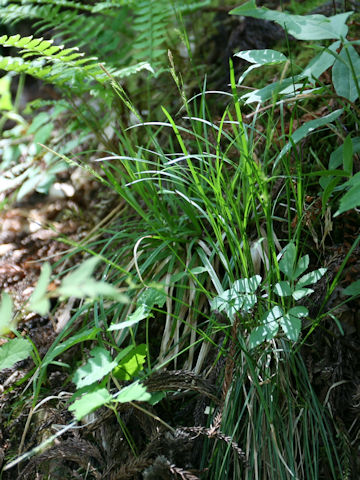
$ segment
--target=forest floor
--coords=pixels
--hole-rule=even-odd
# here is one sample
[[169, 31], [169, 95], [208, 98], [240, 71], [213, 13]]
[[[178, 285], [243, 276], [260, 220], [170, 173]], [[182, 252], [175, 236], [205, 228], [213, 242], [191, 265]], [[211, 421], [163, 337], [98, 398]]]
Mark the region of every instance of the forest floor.
[[[200, 433], [211, 438], [211, 428], [203, 433], [199, 424], [205, 397], [221, 404], [221, 393], [214, 377], [207, 380], [176, 373], [148, 381], [148, 389], [156, 391], [167, 385], [182, 392], [161, 410], [161, 418], [172, 426], [171, 434], [155, 421], [160, 411], [149, 407], [152, 417], [133, 407], [120, 406], [127, 427], [141, 453], [127, 462], [122, 455], [123, 441], [110, 410], [102, 408], [91, 421], [65, 433], [59, 442], [55, 439], [51, 448], [33, 452], [34, 456], [2, 473], [1, 480], [49, 478], [53, 480], [68, 478], [93, 478], [101, 480], [181, 478], [186, 479], [206, 478], [206, 469], [201, 470], [199, 460], [203, 444]], [[26, 305], [37, 284], [42, 263], [50, 260], [55, 276], [83, 260], [83, 255], [78, 253], [62, 261], [75, 244], [85, 244], [104, 235], [100, 230], [111, 224], [118, 228], [125, 208], [121, 199], [98, 184], [94, 177], [77, 167], [72, 167], [60, 175], [48, 195], [33, 193], [18, 202], [10, 202], [0, 211], [0, 290], [11, 294], [16, 311], [21, 312], [17, 329], [20, 335], [31, 339], [42, 359], [70, 320], [80, 301], [71, 298], [64, 303], [52, 298], [54, 310], [47, 316], [27, 312]], [[321, 201], [315, 192], [306, 199], [304, 223], [307, 237], [307, 249], [312, 261], [316, 258], [319, 263], [311, 265], [312, 269], [324, 267], [328, 270], [308, 301], [307, 306], [313, 318], [325, 298], [328, 285], [333, 281], [347, 256], [346, 266], [326, 308], [331, 309], [333, 317], [326, 317], [301, 349], [311, 383], [321, 403], [329, 409], [340, 434], [350, 442], [343, 447], [351, 451], [353, 472], [360, 472], [360, 459], [354, 454], [360, 447], [359, 428], [360, 392], [360, 296], [343, 305], [342, 290], [360, 278], [360, 246], [348, 253], [360, 235], [360, 216], [358, 210], [352, 210], [330, 219], [321, 217]], [[31, 407], [34, 364], [32, 358], [17, 363], [14, 367], [0, 372], [0, 469], [6, 457], [19, 456], [31, 450], [72, 420], [67, 401], [75, 390], [60, 363], [49, 366], [42, 399], [42, 408], [37, 411]], [[60, 358], [63, 363], [79, 353], [74, 346]], [[42, 464], [47, 464], [46, 474], [40, 478], [37, 472]], [[208, 364], [214, 360], [218, 351], [214, 348], [210, 351]], [[188, 398], [189, 389], [200, 393], [199, 398]], [[192, 430], [186, 430], [186, 424], [195, 424]], [[165, 467], [169, 468], [172, 476], [166, 477]], [[250, 48], [265, 48], [264, 43]], [[55, 279], [49, 290], [58, 286]], [[295, 227], [298, 219], [294, 216], [292, 222]], [[239, 458], [243, 454], [239, 446]]]

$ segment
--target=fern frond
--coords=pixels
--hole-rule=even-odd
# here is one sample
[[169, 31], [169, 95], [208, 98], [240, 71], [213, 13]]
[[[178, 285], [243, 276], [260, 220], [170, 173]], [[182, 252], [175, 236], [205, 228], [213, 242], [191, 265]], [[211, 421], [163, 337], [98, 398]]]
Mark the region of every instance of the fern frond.
[[211, 0], [201, 0], [197, 1], [189, 0], [178, 0], [176, 3], [175, 9], [179, 11], [184, 14], [194, 12], [202, 8], [210, 5], [211, 4]]
[[[103, 85], [108, 79], [107, 75], [98, 63], [96, 57], [87, 57], [75, 47], [65, 48], [62, 46], [53, 45], [53, 40], [43, 40], [42, 38], [24, 37], [16, 35], [10, 37], [3, 35], [0, 39], [0, 45], [7, 47], [13, 47], [21, 49], [20, 51], [21, 57], [0, 57], [0, 70], [19, 73], [23, 72], [39, 79], [61, 86], [68, 84], [72, 89], [74, 93], [78, 93], [86, 91], [90, 89], [91, 84], [94, 80]], [[151, 70], [150, 65], [145, 62], [122, 69], [107, 68], [108, 73], [115, 77], [121, 78], [132, 74], [144, 69]]]
[[85, 57], [83, 53], [79, 52], [77, 47], [65, 48], [62, 46], [53, 45], [53, 40], [43, 40], [42, 38], [22, 37], [18, 34], [10, 37], [3, 35], [0, 39], [0, 44], [4, 47], [12, 47], [20, 49], [21, 57], [0, 57], [0, 69], [17, 72], [24, 72], [40, 79], [60, 85], [69, 82], [78, 87], [84, 83], [92, 80], [96, 80], [103, 83], [107, 77], [99, 66], [94, 57]]
[[171, 6], [168, 1], [160, 0], [140, 0], [136, 5], [134, 24], [133, 28], [137, 34], [136, 40], [134, 46], [135, 53], [134, 56], [137, 60], [145, 60], [155, 67], [158, 64], [161, 57], [165, 58], [166, 54], [166, 49], [164, 48], [166, 37], [166, 31], [168, 26], [168, 22], [171, 12]]
[[[211, 0], [144, 0], [106, 0], [90, 5], [74, 0], [0, 0], [0, 22], [14, 24], [25, 19], [32, 22], [34, 33], [38, 38], [44, 32], [54, 31], [53, 39], [61, 38], [61, 42], [66, 46], [75, 45], [84, 51], [86, 55], [81, 66], [80, 55], [72, 50], [73, 58], [58, 50], [60, 67], [58, 64], [55, 77], [53, 71], [55, 59], [51, 49], [47, 52], [38, 51], [22, 53], [21, 57], [25, 62], [31, 55], [46, 56], [46, 64], [52, 64], [52, 68], [46, 70], [47, 74], [38, 78], [46, 78], [50, 81], [66, 82], [76, 74], [81, 79], [86, 69], [88, 78], [91, 73], [97, 80], [106, 78], [95, 62], [96, 58], [106, 61], [106, 69], [113, 75], [120, 77], [132, 71], [138, 71], [143, 68], [151, 70], [150, 65], [157, 68], [167, 62], [167, 56], [169, 24], [174, 21], [176, 10], [182, 13], [192, 12], [208, 4]], [[22, 62], [18, 59], [11, 62], [2, 61], [2, 66], [11, 69], [11, 65], [19, 71], [26, 71], [33, 75], [36, 71], [36, 65]], [[132, 60], [139, 62], [134, 67], [128, 67]], [[63, 74], [60, 81], [59, 73], [60, 69]], [[132, 21], [129, 27], [129, 17]]]
[[81, 3], [58, 0], [21, 0], [21, 5], [13, 1], [0, 10], [0, 22], [15, 24], [21, 20], [32, 21], [35, 36], [41, 36], [43, 32], [56, 31], [52, 36], [53, 40], [61, 36], [61, 43], [75, 45], [81, 48], [90, 56], [95, 56], [104, 60], [106, 59], [106, 63], [116, 68], [123, 66], [128, 66], [131, 60], [129, 45], [129, 41], [132, 41], [128, 24], [129, 16], [128, 5], [132, 4], [134, 0], [118, 0], [114, 2], [102, 2], [92, 6], [85, 5]]

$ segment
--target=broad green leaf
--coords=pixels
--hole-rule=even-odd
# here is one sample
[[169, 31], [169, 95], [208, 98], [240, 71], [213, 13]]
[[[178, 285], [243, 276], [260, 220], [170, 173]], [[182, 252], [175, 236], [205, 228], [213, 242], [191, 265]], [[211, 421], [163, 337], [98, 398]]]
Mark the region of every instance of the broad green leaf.
[[279, 268], [282, 273], [290, 280], [293, 280], [294, 267], [296, 258], [296, 248], [293, 242], [291, 242], [285, 247], [283, 255], [279, 263]]
[[149, 404], [153, 406], [160, 402], [165, 396], [166, 398], [166, 393], [164, 392], [159, 391], [157, 392], [152, 392], [151, 394], [151, 398], [148, 400], [147, 401]]
[[[359, 75], [360, 69], [360, 58], [354, 47], [347, 43], [342, 49], [332, 68], [332, 79], [336, 93], [340, 96], [344, 97], [353, 102], [355, 102], [359, 96], [356, 84], [356, 78], [354, 78], [354, 74], [357, 75], [358, 86], [360, 79]], [[353, 67], [354, 73], [353, 73], [352, 69]], [[349, 61], [348, 55], [350, 59]]]
[[147, 348], [145, 344], [140, 344], [131, 350], [118, 364], [114, 370], [113, 374], [117, 379], [122, 380], [130, 380], [136, 376], [138, 372], [142, 370], [144, 365], [147, 353]]
[[243, 304], [241, 310], [243, 312], [249, 312], [255, 305], [257, 301], [257, 296], [254, 294], [245, 294], [247, 295], [243, 295]]
[[275, 10], [270, 10], [264, 7], [257, 8], [254, 0], [252, 0], [230, 11], [230, 14], [236, 15], [247, 16], [275, 22], [281, 26], [291, 35], [297, 39], [302, 40], [311, 40], [340, 39], [346, 36], [348, 31], [346, 21], [352, 12], [348, 12], [328, 18], [322, 15], [305, 15], [307, 16], [294, 15]]
[[269, 326], [265, 325], [262, 325], [258, 327], [255, 328], [251, 333], [249, 339], [249, 348], [252, 349], [259, 345], [265, 341], [268, 341], [275, 337], [277, 333], [279, 328], [278, 324]]
[[308, 267], [309, 265], [309, 255], [304, 255], [306, 256], [301, 257], [298, 262], [295, 269], [293, 277], [295, 279], [299, 277]]
[[50, 115], [46, 112], [41, 112], [32, 119], [32, 122], [27, 132], [31, 134], [35, 133], [39, 128], [45, 124], [50, 121]]
[[313, 290], [314, 289], [302, 287], [304, 288], [296, 288], [292, 295], [295, 301], [297, 301], [301, 299], [306, 296], [310, 295], [315, 291]]
[[308, 316], [309, 312], [307, 308], [303, 306], [298, 306], [291, 308], [288, 313], [293, 316], [296, 316], [300, 318]]
[[277, 321], [282, 315], [283, 317], [283, 311], [280, 307], [276, 305], [270, 311], [264, 312], [266, 313], [262, 316], [261, 321], [262, 323], [268, 325], [277, 323]]
[[254, 293], [260, 284], [262, 279], [260, 275], [257, 275], [250, 278], [238, 279], [240, 280], [235, 281], [233, 285], [231, 290], [235, 290], [236, 292], [245, 293]]
[[181, 272], [177, 273], [171, 276], [171, 282], [174, 283], [178, 282], [179, 281], [188, 274], [186, 273], [188, 272]]
[[70, 284], [77, 285], [87, 281], [87, 280], [91, 278], [95, 268], [98, 263], [99, 263], [100, 259], [94, 256], [82, 262], [79, 267], [70, 273], [64, 278], [62, 283], [66, 284]]
[[98, 334], [102, 329], [93, 327], [86, 330], [81, 331], [78, 333], [70, 337], [61, 343], [50, 349], [46, 354], [42, 362], [42, 366], [45, 367], [50, 363], [58, 356], [70, 348], [79, 343], [82, 343], [89, 340], [94, 340]]
[[54, 124], [51, 122], [49, 122], [39, 128], [36, 132], [34, 136], [34, 143], [37, 144], [45, 144], [50, 137], [52, 132], [54, 128]]
[[12, 368], [14, 364], [25, 359], [30, 355], [32, 350], [32, 346], [30, 342], [23, 338], [15, 338], [0, 346], [0, 370], [8, 368]]
[[214, 298], [211, 303], [211, 310], [224, 311], [232, 321], [235, 314], [241, 311], [244, 312], [248, 312], [253, 308], [257, 301], [257, 297], [254, 293], [260, 284], [261, 280], [261, 276], [257, 275], [250, 278], [241, 279], [234, 282], [231, 288], [225, 291], [220, 295]]
[[92, 257], [82, 263], [77, 269], [66, 276], [62, 281], [60, 286], [57, 290], [61, 296], [65, 297], [88, 298], [95, 299], [100, 296], [104, 296], [123, 303], [128, 303], [128, 298], [124, 295], [114, 286], [102, 281], [97, 281], [91, 276], [94, 270], [99, 261], [98, 257]]
[[320, 269], [313, 271], [310, 272], [301, 277], [297, 283], [296, 288], [314, 284], [318, 282], [323, 276], [326, 273], [327, 269], [325, 268], [320, 268]]
[[105, 349], [101, 347], [96, 347], [89, 352], [91, 356], [87, 363], [77, 369], [73, 377], [73, 381], [76, 385], [77, 389], [79, 389], [85, 386], [90, 385], [100, 380], [109, 373], [116, 367], [117, 363], [112, 358], [110, 353]]
[[21, 187], [17, 193], [16, 197], [17, 201], [20, 201], [27, 195], [31, 192], [33, 192], [43, 179], [43, 174], [38, 167], [31, 167], [27, 170], [28, 176], [28, 177], [25, 182], [21, 185]]
[[352, 283], [342, 291], [343, 295], [349, 295], [353, 296], [358, 295], [360, 294], [360, 280], [358, 280]]
[[230, 289], [224, 292], [219, 296], [214, 298], [211, 303], [211, 309], [219, 311], [219, 312], [224, 311], [232, 321], [237, 312], [248, 312], [253, 308], [257, 301], [257, 296], [254, 294], [239, 294], [236, 290]]
[[248, 67], [240, 77], [238, 81], [238, 85], [241, 85], [243, 81], [249, 73], [253, 70], [262, 66], [263, 65], [257, 64], [252, 64], [252, 65]]
[[273, 64], [278, 64], [287, 61], [287, 57], [283, 54], [274, 50], [268, 49], [263, 50], [246, 50], [238, 52], [234, 55], [247, 61], [254, 64], [264, 65]]
[[122, 403], [133, 401], [146, 401], [151, 400], [151, 394], [146, 391], [146, 387], [141, 384], [137, 381], [125, 387], [118, 393], [114, 399], [116, 401]]
[[328, 124], [336, 120], [342, 113], [344, 109], [339, 109], [327, 115], [317, 119], [306, 122], [291, 135], [291, 141], [286, 144], [281, 151], [278, 156], [274, 164], [274, 168], [278, 163], [281, 158], [291, 150], [291, 148], [315, 130], [320, 127]]
[[10, 75], [6, 75], [1, 78], [0, 79], [0, 110], [6, 110], [10, 111], [14, 109], [12, 104], [10, 87], [11, 85], [11, 79]]
[[132, 314], [128, 316], [127, 320], [123, 322], [111, 324], [109, 328], [108, 327], [108, 331], [120, 330], [125, 328], [130, 327], [138, 323], [142, 320], [153, 316], [150, 312], [150, 311], [147, 305], [143, 304], [137, 308]]
[[69, 410], [73, 412], [77, 420], [81, 420], [84, 416], [90, 413], [94, 410], [108, 403], [111, 403], [112, 399], [113, 399], [110, 393], [105, 388], [101, 388], [85, 395], [83, 397], [75, 402], [69, 406]]
[[190, 273], [194, 275], [197, 275], [208, 271], [208, 269], [207, 268], [202, 266], [197, 266], [199, 267], [196, 267], [190, 270]]
[[50, 282], [51, 271], [51, 267], [49, 263], [45, 263], [42, 267], [41, 273], [35, 289], [30, 298], [29, 305], [29, 310], [37, 313], [42, 316], [44, 316], [49, 312], [50, 308], [50, 301], [47, 296], [47, 292], [48, 286]]
[[16, 323], [15, 325], [12, 321], [13, 307], [13, 303], [11, 297], [5, 292], [3, 292], [1, 297], [0, 310], [0, 335], [6, 335], [11, 332], [12, 328], [16, 328]]
[[358, 172], [347, 182], [343, 185], [351, 187], [347, 193], [341, 198], [339, 208], [334, 216], [337, 216], [342, 213], [346, 211], [360, 206], [360, 172]]
[[262, 324], [254, 329], [251, 333], [249, 339], [249, 347], [254, 348], [264, 342], [270, 340], [275, 337], [278, 331], [279, 327], [279, 318], [283, 316], [283, 312], [281, 308], [275, 305], [271, 310], [267, 312], [263, 315], [261, 320]]
[[[343, 167], [345, 171], [344, 164], [344, 158], [350, 154], [344, 152], [344, 143], [337, 148], [337, 149], [332, 152], [330, 156], [329, 167], [330, 170], [333, 170], [337, 168], [341, 165], [343, 164]], [[353, 137], [355, 138], [351, 138], [352, 148], [353, 153], [359, 153], [360, 151], [360, 137]]]
[[284, 316], [280, 318], [280, 324], [285, 335], [288, 339], [293, 341], [296, 342], [300, 334], [301, 328], [301, 319], [293, 315], [287, 314], [284, 315]]
[[278, 282], [274, 287], [274, 292], [278, 295], [282, 297], [286, 296], [290, 296], [292, 294], [292, 290], [288, 281], [280, 281], [282, 282]]
[[342, 178], [337, 176], [335, 177], [327, 177], [329, 178], [324, 177], [320, 179], [320, 184], [323, 189], [324, 187], [324, 191], [321, 196], [322, 206], [322, 213], [324, 214], [325, 211], [328, 206], [328, 201], [330, 197], [333, 193], [336, 186], [340, 183], [341, 179]]
[[334, 64], [335, 60], [334, 56], [331, 52], [336, 52], [340, 45], [340, 41], [336, 41], [331, 45], [313, 58], [305, 68], [300, 76], [302, 77], [306, 77], [309, 81], [313, 83], [328, 69]]
[[88, 278], [85, 282], [75, 283], [77, 284], [72, 283], [70, 279], [66, 280], [66, 283], [62, 282], [60, 286], [57, 291], [62, 297], [67, 298], [71, 297], [82, 298], [86, 298], [95, 299], [101, 296], [107, 297], [122, 303], [128, 303], [129, 301], [128, 297], [123, 294], [114, 286], [108, 283], [101, 281], [97, 281], [93, 278]]
[[281, 327], [285, 334], [288, 339], [293, 341], [297, 341], [299, 337], [301, 329], [301, 318], [308, 316], [308, 311], [306, 307], [300, 306], [290, 308], [289, 312], [279, 319]]
[[288, 87], [294, 84], [295, 80], [296, 81], [302, 78], [298, 76], [296, 77], [283, 79], [277, 82], [272, 83], [264, 87], [245, 94], [241, 96], [241, 100], [246, 100], [245, 103], [248, 104], [256, 102], [259, 103], [263, 103], [277, 95], [283, 90]]
[[140, 305], [145, 304], [151, 310], [155, 305], [162, 309], [165, 303], [167, 298], [166, 293], [162, 290], [156, 288], [150, 287], [144, 290], [140, 295], [137, 301], [137, 305], [142, 306]]
[[280, 90], [279, 95], [284, 96], [293, 96], [300, 93], [300, 90], [302, 94], [308, 93], [312, 93], [318, 89], [307, 89], [307, 91], [304, 87], [304, 82], [300, 83], [294, 83], [291, 85], [285, 88]]

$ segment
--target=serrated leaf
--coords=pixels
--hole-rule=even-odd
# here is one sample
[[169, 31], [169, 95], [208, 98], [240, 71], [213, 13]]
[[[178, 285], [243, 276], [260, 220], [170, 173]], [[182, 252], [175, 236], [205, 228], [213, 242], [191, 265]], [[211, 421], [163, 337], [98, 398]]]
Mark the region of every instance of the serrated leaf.
[[149, 404], [153, 406], [160, 402], [165, 396], [166, 398], [166, 393], [164, 392], [158, 391], [160, 392], [152, 392], [151, 394], [151, 398], [148, 400], [147, 401]]
[[327, 269], [325, 268], [320, 268], [320, 269], [313, 271], [310, 272], [301, 277], [297, 283], [296, 288], [314, 284], [318, 282], [323, 276], [326, 273]]
[[126, 387], [121, 390], [116, 396], [114, 400], [121, 403], [124, 403], [132, 401], [146, 401], [151, 400], [151, 394], [146, 391], [146, 387], [141, 384], [137, 381]]
[[63, 297], [68, 298], [70, 297], [95, 299], [101, 296], [107, 297], [122, 303], [128, 303], [129, 301], [128, 297], [123, 294], [114, 286], [105, 282], [101, 281], [97, 281], [92, 278], [88, 278], [85, 282], [73, 283], [69, 280], [62, 284], [58, 287], [57, 292]]
[[50, 119], [50, 115], [46, 112], [41, 112], [32, 119], [32, 122], [30, 126], [27, 131], [30, 135], [34, 133], [43, 125], [47, 123]]
[[292, 295], [292, 290], [288, 281], [279, 281], [274, 287], [274, 292], [281, 297], [288, 296]]
[[144, 365], [147, 353], [147, 348], [145, 344], [140, 344], [134, 348], [120, 361], [114, 370], [113, 374], [117, 379], [122, 380], [130, 380], [136, 376], [138, 372], [142, 370]]
[[39, 315], [44, 316], [49, 312], [50, 308], [50, 301], [47, 296], [47, 292], [48, 286], [50, 282], [51, 271], [51, 267], [49, 263], [45, 263], [42, 267], [41, 273], [38, 281], [34, 291], [30, 298], [29, 305], [29, 309], [34, 312], [38, 313]]
[[73, 381], [76, 385], [77, 389], [83, 388], [85, 386], [90, 385], [102, 379], [106, 375], [112, 371], [117, 365], [116, 361], [113, 360], [109, 352], [105, 349], [101, 347], [96, 347], [89, 352], [91, 356], [87, 363], [77, 369], [73, 377]]
[[77, 285], [87, 281], [87, 280], [91, 278], [95, 268], [98, 263], [100, 259], [97, 257], [92, 257], [80, 263], [80, 266], [70, 273], [63, 279], [62, 283], [65, 285], [69, 284], [72, 285]]
[[342, 293], [345, 295], [354, 296], [359, 295], [360, 293], [360, 280], [357, 280], [344, 289]]
[[12, 368], [16, 363], [25, 359], [30, 356], [32, 351], [32, 347], [31, 343], [27, 340], [23, 338], [16, 338], [9, 341], [0, 347], [0, 370], [8, 368]]
[[84, 416], [90, 413], [94, 410], [108, 403], [111, 403], [112, 399], [113, 399], [110, 393], [105, 388], [101, 388], [85, 395], [82, 398], [76, 401], [71, 405], [69, 406], [69, 410], [73, 412], [77, 420], [81, 420]]
[[81, 331], [78, 333], [66, 339], [66, 340], [52, 348], [49, 349], [42, 361], [42, 367], [44, 367], [51, 363], [55, 358], [70, 348], [79, 343], [82, 343], [89, 340], [94, 340], [98, 334], [102, 329], [93, 327], [86, 330]]
[[92, 257], [82, 263], [77, 269], [66, 276], [62, 281], [60, 286], [57, 290], [61, 296], [67, 298], [71, 297], [96, 299], [100, 296], [104, 296], [123, 303], [128, 303], [128, 298], [124, 295], [114, 286], [103, 281], [96, 281], [92, 276], [94, 270], [99, 261], [98, 257]]
[[11, 332], [12, 328], [14, 328], [17, 326], [12, 321], [13, 302], [11, 298], [7, 292], [3, 292], [1, 297], [0, 310], [0, 335], [6, 335]]

